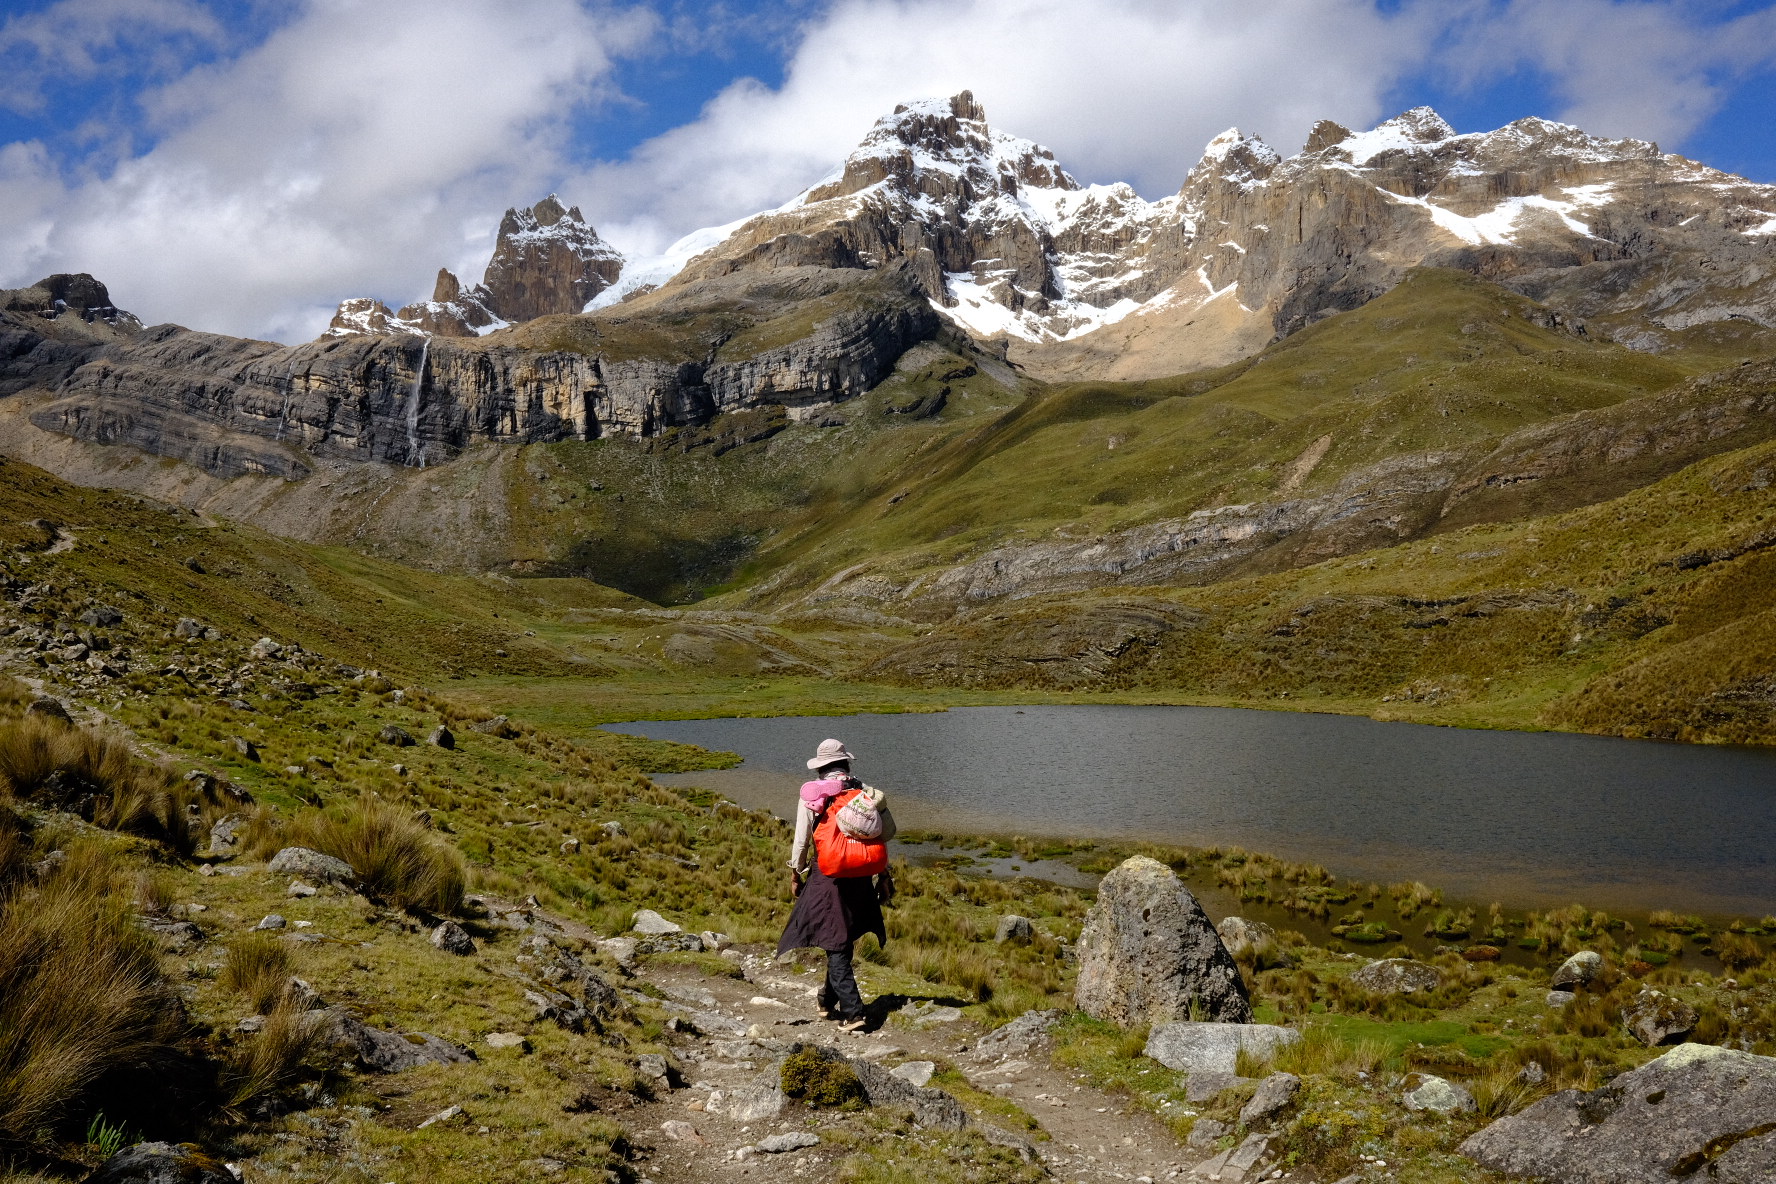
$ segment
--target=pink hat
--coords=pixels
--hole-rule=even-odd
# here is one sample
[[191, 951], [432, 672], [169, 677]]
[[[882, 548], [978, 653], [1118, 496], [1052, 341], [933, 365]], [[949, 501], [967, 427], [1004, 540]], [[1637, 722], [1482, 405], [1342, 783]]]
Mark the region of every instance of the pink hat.
[[842, 742], [836, 739], [825, 739], [818, 745], [816, 756], [807, 762], [807, 767], [812, 770], [817, 770], [825, 766], [841, 762], [849, 762], [855, 759]]

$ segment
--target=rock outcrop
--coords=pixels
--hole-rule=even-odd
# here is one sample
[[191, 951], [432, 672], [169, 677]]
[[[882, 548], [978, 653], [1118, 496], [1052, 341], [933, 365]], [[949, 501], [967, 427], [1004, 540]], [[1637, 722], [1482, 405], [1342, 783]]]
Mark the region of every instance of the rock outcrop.
[[396, 313], [375, 299], [353, 298], [342, 302], [323, 337], [397, 333], [469, 338], [493, 328], [551, 315], [581, 313], [595, 296], [616, 281], [624, 266], [623, 254], [605, 242], [576, 207], [567, 208], [552, 194], [531, 208], [508, 208], [500, 224], [496, 245], [482, 282], [466, 290], [454, 273], [440, 268], [431, 300], [405, 305]]
[[1684, 1045], [1592, 1092], [1562, 1091], [1486, 1128], [1462, 1143], [1461, 1152], [1487, 1168], [1512, 1176], [1528, 1176], [1558, 1184], [1667, 1184], [1679, 1180], [1706, 1180], [1723, 1184], [1752, 1184], [1776, 1178], [1776, 1059], [1705, 1045]]
[[268, 475], [296, 481], [312, 471], [312, 458], [355, 459], [421, 467], [450, 457], [471, 444], [653, 435], [672, 426], [703, 423], [725, 412], [775, 404], [794, 414], [854, 397], [875, 386], [908, 347], [935, 332], [938, 320], [927, 304], [913, 297], [900, 276], [855, 272], [743, 277], [678, 296], [658, 313], [693, 327], [671, 338], [631, 316], [538, 321], [522, 336], [493, 335], [478, 339], [367, 335], [338, 336], [293, 347], [160, 326], [107, 346], [67, 377], [54, 400], [34, 409], [30, 422], [41, 428], [101, 444], [121, 444], [186, 461], [217, 476]]
[[1075, 991], [1076, 1006], [1093, 1017], [1129, 1026], [1188, 1020], [1197, 1016], [1219, 1023], [1244, 1024], [1251, 1022], [1251, 1007], [1237, 966], [1195, 897], [1171, 869], [1152, 858], [1135, 855], [1103, 878], [1097, 900], [1087, 915], [1078, 944], [1079, 971]]
[[115, 307], [105, 285], [86, 273], [52, 275], [27, 288], [0, 291], [0, 398], [26, 389], [52, 389], [105, 344], [138, 332], [142, 326], [134, 315]]

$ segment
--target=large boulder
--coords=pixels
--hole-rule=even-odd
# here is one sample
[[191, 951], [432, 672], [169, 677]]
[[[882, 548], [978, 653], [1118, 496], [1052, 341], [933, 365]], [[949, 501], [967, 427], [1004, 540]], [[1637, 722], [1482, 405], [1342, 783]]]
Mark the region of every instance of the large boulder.
[[1776, 1059], [1707, 1045], [1683, 1045], [1591, 1092], [1565, 1090], [1484, 1128], [1461, 1145], [1460, 1152], [1489, 1169], [1511, 1176], [1528, 1176], [1558, 1184], [1667, 1184], [1679, 1180], [1706, 1180], [1713, 1184], [1765, 1184], [1776, 1179]]
[[1604, 964], [1602, 956], [1595, 951], [1583, 950], [1572, 955], [1554, 972], [1550, 984], [1552, 990], [1574, 991], [1590, 985], [1602, 970]]
[[278, 851], [268, 864], [268, 871], [274, 874], [284, 874], [323, 882], [348, 884], [356, 881], [356, 874], [349, 864], [335, 857], [304, 847], [287, 847]]
[[1104, 877], [1078, 943], [1079, 970], [1075, 992], [1076, 1006], [1093, 1017], [1128, 1026], [1186, 1020], [1195, 1015], [1220, 1023], [1250, 1023], [1252, 1012], [1239, 969], [1195, 897], [1169, 867], [1149, 857], [1133, 856]]
[[466, 1063], [475, 1059], [472, 1052], [443, 1038], [427, 1033], [396, 1033], [373, 1028], [343, 1009], [336, 1007], [314, 1012], [318, 1042], [325, 1047], [352, 1054], [363, 1069], [385, 1073], [399, 1072], [429, 1063], [446, 1064]]
[[84, 1184], [237, 1184], [236, 1178], [220, 1160], [189, 1143], [143, 1142], [124, 1149], [109, 1158], [85, 1178]]
[[1232, 1074], [1236, 1072], [1238, 1054], [1243, 1050], [1254, 1056], [1269, 1057], [1282, 1047], [1301, 1039], [1298, 1031], [1283, 1027], [1264, 1024], [1197, 1022], [1184, 1021], [1158, 1025], [1152, 1031], [1144, 1048], [1144, 1054], [1177, 1071], [1194, 1074], [1201, 1073]]
[[1441, 984], [1441, 975], [1437, 969], [1426, 964], [1406, 959], [1395, 958], [1371, 962], [1353, 973], [1349, 978], [1352, 984], [1374, 995], [1392, 995], [1434, 991]]
[[1697, 1025], [1700, 1016], [1694, 1009], [1680, 1000], [1649, 987], [1641, 990], [1622, 1010], [1622, 1019], [1629, 1033], [1647, 1047], [1682, 1041]]

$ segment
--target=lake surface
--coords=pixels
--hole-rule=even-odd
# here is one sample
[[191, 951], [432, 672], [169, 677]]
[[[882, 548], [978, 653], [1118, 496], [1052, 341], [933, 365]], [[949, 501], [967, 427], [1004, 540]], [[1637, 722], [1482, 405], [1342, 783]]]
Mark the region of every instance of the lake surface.
[[742, 804], [788, 816], [816, 744], [828, 736], [842, 738], [858, 757], [856, 774], [887, 791], [903, 829], [1146, 840], [1192, 846], [1239, 845], [1374, 881], [1423, 880], [1459, 898], [1525, 907], [1574, 903], [1622, 911], [1665, 907], [1712, 914], [1776, 914], [1776, 750], [1678, 745], [1575, 735], [1438, 728], [1345, 716], [1198, 707], [1033, 706], [960, 708], [940, 713], [633, 722], [610, 729], [741, 753], [741, 768], [656, 778], [715, 789]]

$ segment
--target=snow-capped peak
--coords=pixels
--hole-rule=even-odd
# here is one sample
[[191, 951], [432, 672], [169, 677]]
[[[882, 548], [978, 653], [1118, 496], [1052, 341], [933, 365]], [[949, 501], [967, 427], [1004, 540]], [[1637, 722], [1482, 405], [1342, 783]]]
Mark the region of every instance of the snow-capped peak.
[[1378, 125], [1371, 131], [1351, 134], [1339, 146], [1349, 153], [1353, 163], [1361, 167], [1385, 152], [1400, 150], [1410, 151], [1437, 145], [1457, 137], [1455, 130], [1433, 108], [1422, 106], [1407, 111]]

